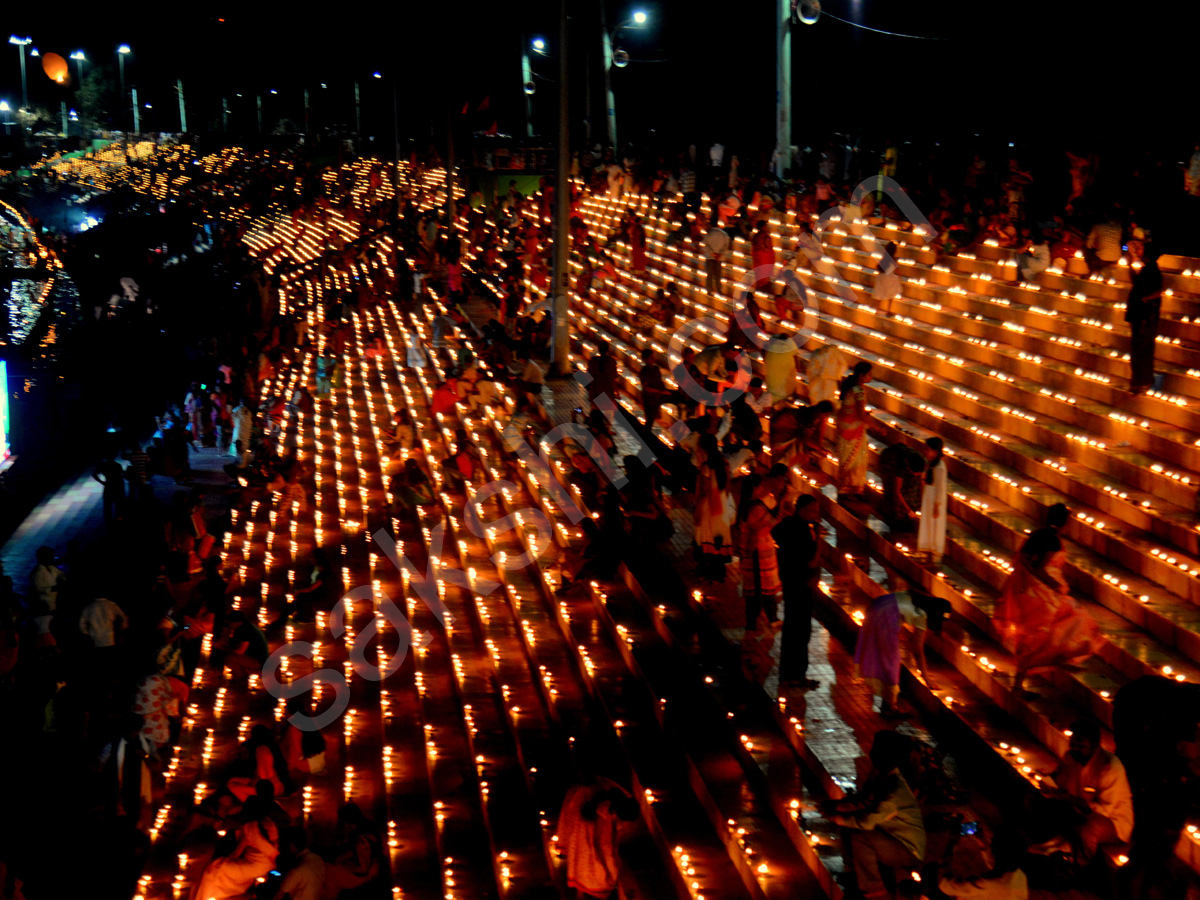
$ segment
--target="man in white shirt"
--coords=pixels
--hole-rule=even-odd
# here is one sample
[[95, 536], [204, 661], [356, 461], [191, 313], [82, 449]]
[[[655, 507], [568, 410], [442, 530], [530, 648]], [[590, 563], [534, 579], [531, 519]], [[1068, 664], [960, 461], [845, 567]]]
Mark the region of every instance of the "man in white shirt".
[[286, 871], [274, 900], [320, 900], [325, 881], [326, 867], [323, 859], [308, 848], [307, 834], [303, 828], [294, 826], [287, 829], [282, 837], [286, 852], [294, 859], [294, 864]]
[[711, 295], [719, 295], [723, 288], [723, 261], [729, 249], [731, 241], [729, 235], [714, 220], [714, 224], [705, 237], [703, 243], [706, 271], [706, 291]]
[[53, 548], [44, 545], [36, 551], [37, 564], [29, 576], [32, 600], [44, 602], [52, 613], [56, 608], [59, 585], [65, 580], [63, 573], [54, 563], [55, 556]]
[[830, 802], [823, 811], [832, 822], [847, 829], [846, 842], [858, 889], [865, 898], [889, 897], [882, 875], [881, 869], [908, 870], [920, 868], [925, 858], [926, 834], [921, 809], [910, 787], [902, 776], [899, 766], [910, 746], [906, 738], [894, 731], [880, 731], [875, 735], [869, 755], [873, 772], [859, 799]]
[[1059, 796], [1070, 801], [1083, 818], [1076, 835], [1083, 861], [1090, 860], [1101, 844], [1130, 841], [1134, 825], [1132, 793], [1123, 765], [1116, 755], [1102, 748], [1100, 726], [1095, 720], [1085, 719], [1072, 724], [1068, 753], [1053, 777]]
[[79, 627], [81, 633], [90, 638], [96, 648], [112, 648], [115, 644], [117, 635], [128, 626], [128, 618], [119, 605], [107, 598], [101, 597], [95, 599], [85, 607], [80, 616]]

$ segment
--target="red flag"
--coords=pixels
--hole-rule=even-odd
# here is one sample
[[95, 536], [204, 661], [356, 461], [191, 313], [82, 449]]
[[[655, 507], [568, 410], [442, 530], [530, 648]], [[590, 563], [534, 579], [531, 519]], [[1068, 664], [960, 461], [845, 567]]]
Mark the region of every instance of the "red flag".
[[484, 111], [490, 108], [490, 95], [487, 95], [480, 104], [477, 111]]
[[460, 114], [465, 115], [469, 112], [469, 101], [465, 102]]
[[489, 129], [485, 133], [488, 135], [498, 135], [498, 121], [493, 121], [493, 122]]

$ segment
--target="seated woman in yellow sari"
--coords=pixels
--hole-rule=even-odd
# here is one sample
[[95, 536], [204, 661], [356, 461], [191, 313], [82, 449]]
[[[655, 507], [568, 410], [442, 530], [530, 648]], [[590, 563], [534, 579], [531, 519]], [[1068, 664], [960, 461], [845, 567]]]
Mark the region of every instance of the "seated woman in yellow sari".
[[1097, 625], [1070, 595], [1061, 570], [1067, 556], [1058, 533], [1070, 516], [1065, 504], [1057, 504], [1049, 509], [1047, 526], [1032, 533], [1019, 552], [1013, 571], [1006, 580], [997, 603], [994, 619], [1004, 644], [1016, 656], [1015, 690], [1023, 692], [1026, 675], [1031, 670], [1081, 662], [1094, 654], [1101, 640]]
[[867, 415], [864, 385], [870, 380], [872, 368], [870, 363], [860, 361], [842, 383], [840, 394], [840, 401], [836, 422], [837, 445], [836, 452], [839, 466], [837, 484], [839, 496], [860, 496], [865, 492], [868, 454], [867, 429]]

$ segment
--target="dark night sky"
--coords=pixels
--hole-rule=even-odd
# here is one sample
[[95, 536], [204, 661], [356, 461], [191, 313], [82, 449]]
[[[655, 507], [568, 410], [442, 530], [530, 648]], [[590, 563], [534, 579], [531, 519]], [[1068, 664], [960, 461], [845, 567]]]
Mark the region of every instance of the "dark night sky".
[[[1191, 58], [1183, 43], [1194, 28], [1154, 12], [1120, 20], [1099, 3], [986, 4], [927, 0], [826, 0], [827, 12], [879, 28], [946, 38], [935, 42], [871, 34], [824, 16], [815, 26], [798, 26], [793, 48], [795, 139], [800, 146], [831, 130], [895, 135], [898, 140], [950, 140], [975, 134], [1021, 145], [1160, 141], [1183, 156], [1191, 146], [1181, 90]], [[467, 127], [486, 128], [496, 118], [501, 131], [519, 133], [523, 126], [518, 53], [522, 34], [556, 35], [556, 0], [522, 0], [510, 4], [426, 1], [422, 3], [290, 5], [187, 5], [173, 19], [149, 6], [66, 8], [46, 4], [7, 12], [3, 29], [30, 34], [42, 52], [84, 50], [93, 64], [115, 65], [116, 44], [127, 41], [133, 48], [126, 73], [153, 109], [147, 127], [178, 128], [173, 79], [183, 77], [193, 124], [216, 120], [221, 95], [229, 96], [236, 123], [253, 127], [253, 92], [266, 90], [266, 118], [301, 116], [300, 88], [310, 87], [316, 122], [352, 121], [354, 78], [362, 82], [365, 131], [390, 129], [390, 91], [369, 75], [375, 69], [398, 76], [401, 135], [423, 138], [446, 123], [446, 110], [491, 97], [490, 113], [472, 113]], [[622, 137], [674, 144], [720, 139], [730, 147], [768, 147], [773, 141], [774, 55], [773, 2], [608, 1], [609, 27], [643, 8], [651, 15], [646, 29], [626, 31], [623, 45], [639, 61], [613, 73]], [[596, 130], [603, 130], [598, 0], [572, 0], [572, 119], [584, 119], [589, 71]], [[534, 58], [539, 77], [533, 116], [539, 130], [553, 131], [555, 61]], [[19, 101], [20, 89], [16, 47], [0, 46], [0, 97]], [[55, 107], [66, 94], [45, 77], [33, 59], [30, 73], [31, 101]]]

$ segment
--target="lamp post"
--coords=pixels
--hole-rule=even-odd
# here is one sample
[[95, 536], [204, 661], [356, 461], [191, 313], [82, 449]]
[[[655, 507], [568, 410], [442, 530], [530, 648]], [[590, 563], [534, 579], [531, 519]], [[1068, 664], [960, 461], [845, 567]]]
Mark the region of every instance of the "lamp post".
[[792, 131], [791, 124], [791, 31], [792, 15], [791, 0], [778, 0], [776, 15], [777, 68], [776, 75], [776, 176], [782, 179], [787, 164], [790, 160]]
[[4, 119], [5, 135], [9, 133], [11, 123], [10, 114], [11, 108], [7, 101], [0, 100], [0, 113], [4, 113]]
[[[121, 44], [117, 49], [118, 60], [119, 64], [121, 105], [125, 104], [125, 57], [132, 52], [128, 44]], [[134, 112], [135, 126], [134, 130], [137, 131], [136, 121], [137, 117], [136, 106], [136, 98], [133, 102]]]
[[126, 44], [122, 44], [117, 49], [119, 65], [120, 79], [120, 87], [123, 99], [125, 90], [125, 56], [131, 53], [131, 48]]
[[569, 372], [570, 341], [569, 326], [569, 248], [570, 184], [568, 30], [568, 0], [560, 0], [558, 50], [558, 126], [555, 185], [553, 285], [553, 327], [552, 360], [553, 374], [564, 376]]
[[86, 57], [82, 50], [78, 50], [70, 55], [70, 59], [77, 61], [77, 69], [80, 87], [82, 87], [84, 72], [84, 64], [86, 61]]
[[522, 77], [522, 90], [525, 97], [525, 116], [527, 137], [533, 137], [532, 110], [532, 97], [536, 89], [532, 77], [530, 49], [545, 56], [545, 40], [539, 36], [527, 41], [523, 36], [522, 41], [521, 63]]
[[636, 11], [630, 19], [616, 26], [611, 33], [607, 30], [604, 1], [601, 0], [600, 10], [603, 45], [603, 60], [605, 79], [606, 101], [606, 111], [609, 142], [612, 146], [614, 153], [618, 153], [615, 101], [611, 78], [611, 70], [614, 65], [622, 69], [628, 62], [627, 54], [622, 51], [615, 51], [622, 54], [620, 58], [615, 55], [614, 44], [619, 33], [625, 28], [645, 26], [649, 16], [643, 11]]
[[27, 80], [26, 71], [25, 47], [30, 44], [32, 39], [30, 37], [20, 38], [16, 35], [11, 35], [9, 39], [9, 43], [18, 47], [21, 74], [22, 90], [22, 109], [28, 108]]

